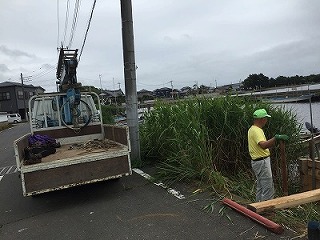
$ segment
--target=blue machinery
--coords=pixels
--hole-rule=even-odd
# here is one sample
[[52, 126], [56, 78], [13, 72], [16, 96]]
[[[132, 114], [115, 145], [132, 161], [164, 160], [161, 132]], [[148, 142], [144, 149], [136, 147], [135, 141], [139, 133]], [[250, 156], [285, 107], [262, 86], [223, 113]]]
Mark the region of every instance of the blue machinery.
[[[79, 131], [90, 123], [92, 116], [92, 111], [88, 104], [85, 101], [81, 100], [81, 95], [80, 91], [81, 83], [77, 82], [76, 70], [78, 65], [77, 55], [78, 49], [74, 50], [65, 49], [61, 48], [60, 51], [57, 69], [56, 75], [59, 92], [65, 93], [65, 95], [61, 96], [58, 103], [53, 103], [53, 105], [58, 105], [60, 109], [62, 123], [67, 127], [72, 129], [76, 131]], [[81, 111], [79, 109], [80, 103], [82, 103], [85, 105], [87, 113], [87, 119], [82, 119], [83, 125], [80, 124]]]

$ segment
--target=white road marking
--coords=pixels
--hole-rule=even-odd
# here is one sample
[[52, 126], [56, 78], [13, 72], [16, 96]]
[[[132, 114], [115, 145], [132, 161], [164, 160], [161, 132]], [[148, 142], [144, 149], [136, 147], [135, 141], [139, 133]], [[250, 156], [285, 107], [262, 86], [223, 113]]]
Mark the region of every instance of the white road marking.
[[8, 166], [0, 168], [0, 175], [3, 176], [5, 175], [14, 173], [18, 171], [17, 167], [14, 165], [10, 166]]
[[[167, 192], [171, 194], [177, 198], [180, 199], [185, 199], [185, 196], [178, 191], [172, 188], [168, 188], [166, 185], [161, 182], [156, 183], [156, 182], [153, 183], [157, 186], [159, 186], [167, 190]], [[152, 179], [152, 178], [149, 174], [145, 173], [141, 170], [136, 168], [133, 168], [132, 170], [143, 177], [146, 178], [146, 179], [151, 181]]]
[[2, 180], [3, 176], [0, 175], [0, 182]]
[[16, 166], [11, 166], [7, 168], [9, 169], [6, 171], [6, 174], [9, 174], [12, 168]]

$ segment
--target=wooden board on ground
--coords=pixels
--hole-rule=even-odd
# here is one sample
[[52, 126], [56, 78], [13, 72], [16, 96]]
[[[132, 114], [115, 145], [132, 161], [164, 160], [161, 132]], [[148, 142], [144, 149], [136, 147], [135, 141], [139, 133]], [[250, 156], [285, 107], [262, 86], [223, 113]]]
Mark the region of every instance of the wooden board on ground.
[[253, 203], [248, 205], [247, 208], [257, 213], [260, 213], [277, 209], [283, 209], [293, 207], [312, 202], [320, 201], [320, 189], [319, 189], [314, 190], [305, 192], [277, 198], [261, 202]]

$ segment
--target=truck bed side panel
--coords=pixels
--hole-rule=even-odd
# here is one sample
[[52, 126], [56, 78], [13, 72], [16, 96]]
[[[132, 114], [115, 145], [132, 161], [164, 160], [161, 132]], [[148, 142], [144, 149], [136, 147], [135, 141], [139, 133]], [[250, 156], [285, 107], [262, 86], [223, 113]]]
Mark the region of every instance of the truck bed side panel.
[[87, 183], [101, 181], [107, 179], [106, 176], [113, 176], [108, 178], [114, 178], [114, 177], [128, 174], [130, 171], [128, 156], [121, 156], [112, 158], [78, 164], [67, 166], [60, 167], [37, 171], [23, 173], [24, 177], [26, 195], [34, 194], [32, 192], [46, 192], [51, 191], [57, 189], [67, 188], [73, 186], [85, 184]]
[[67, 128], [57, 129], [51, 130], [53, 129], [42, 130], [34, 131], [35, 134], [48, 135], [53, 138], [57, 139], [69, 137], [69, 138], [74, 137], [89, 135], [98, 134], [102, 134], [101, 127], [101, 125], [90, 125], [80, 130], [82, 131], [78, 132], [76, 132], [71, 129]]
[[104, 125], [105, 138], [122, 144], [130, 146], [130, 142], [128, 138], [129, 134], [128, 133], [128, 128], [124, 127], [117, 126], [111, 125]]
[[24, 149], [29, 145], [28, 142], [28, 138], [30, 135], [31, 134], [27, 134], [14, 141], [14, 147], [16, 162], [17, 168], [20, 170], [22, 163], [22, 162], [24, 158]]

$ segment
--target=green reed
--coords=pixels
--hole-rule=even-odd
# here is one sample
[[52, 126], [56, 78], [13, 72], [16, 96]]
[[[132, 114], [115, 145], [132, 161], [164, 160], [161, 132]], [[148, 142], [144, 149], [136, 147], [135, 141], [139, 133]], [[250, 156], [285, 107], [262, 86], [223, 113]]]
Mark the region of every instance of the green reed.
[[[302, 126], [298, 122], [294, 111], [263, 102], [257, 102], [243, 98], [231, 97], [223, 97], [214, 99], [204, 98], [198, 98], [185, 100], [172, 104], [159, 101], [151, 112], [145, 115], [145, 122], [140, 128], [142, 158], [145, 163], [154, 163], [158, 169], [157, 177], [168, 184], [178, 181], [193, 181], [207, 187], [220, 199], [225, 196], [230, 197], [240, 196], [239, 200], [243, 205], [255, 201], [255, 178], [251, 168], [247, 139], [247, 132], [253, 121], [252, 114], [257, 108], [265, 108], [272, 117], [264, 128], [265, 134], [268, 139], [277, 134], [288, 134], [290, 138], [286, 145], [286, 158], [288, 170], [289, 194], [298, 193], [300, 188], [299, 172], [297, 168], [298, 159], [304, 152], [299, 142], [299, 136]], [[302, 230], [310, 219], [318, 219], [320, 210], [317, 204], [312, 203], [294, 208], [276, 211], [275, 220], [288, 226], [296, 228], [300, 226]], [[272, 169], [276, 188], [276, 196], [282, 196], [282, 178], [280, 150], [278, 142], [271, 150]]]
[[[297, 144], [301, 127], [298, 123], [295, 115], [292, 111], [274, 107], [264, 102], [254, 102], [244, 98], [228, 97], [216, 98], [198, 98], [179, 101], [173, 104], [160, 101], [156, 103], [154, 109], [145, 115], [145, 122], [140, 128], [142, 157], [144, 161], [158, 164], [158, 176], [168, 183], [184, 180], [199, 180], [205, 183], [209, 183], [217, 189], [232, 189], [245, 195], [249, 195], [254, 181], [252, 174], [247, 144], [247, 132], [252, 123], [252, 114], [256, 108], [265, 108], [272, 117], [265, 128], [266, 137], [270, 138], [279, 133], [290, 135], [290, 141], [286, 144], [288, 164], [296, 163], [301, 150]], [[271, 150], [275, 181], [281, 193], [281, 172], [279, 148], [277, 146]], [[238, 179], [239, 173], [243, 176], [251, 176], [251, 179], [247, 179], [250, 183], [247, 192], [243, 191], [243, 183]]]

